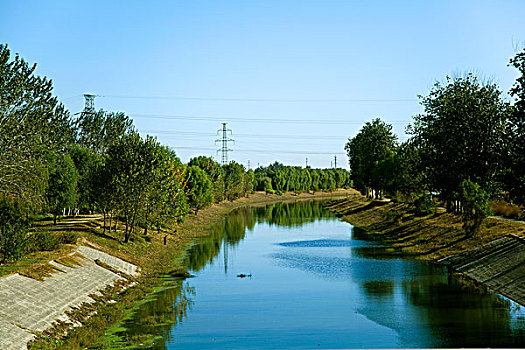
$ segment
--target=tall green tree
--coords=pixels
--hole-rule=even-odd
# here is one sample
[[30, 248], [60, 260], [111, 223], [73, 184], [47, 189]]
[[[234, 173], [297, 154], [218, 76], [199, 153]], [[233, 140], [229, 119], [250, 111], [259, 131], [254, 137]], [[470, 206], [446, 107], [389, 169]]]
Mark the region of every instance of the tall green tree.
[[225, 179], [225, 195], [226, 199], [231, 200], [238, 198], [244, 195], [244, 177], [245, 171], [243, 166], [235, 161], [231, 161], [231, 162], [223, 166], [224, 173]]
[[356, 187], [361, 190], [375, 189], [380, 190], [380, 184], [374, 181], [373, 171], [379, 161], [385, 158], [391, 154], [397, 145], [397, 137], [392, 131], [392, 125], [386, 123], [378, 117], [370, 122], [365, 123], [357, 135], [347, 141], [345, 148], [349, 161], [351, 177]]
[[49, 208], [54, 217], [54, 223], [56, 224], [57, 219], [61, 214], [64, 208], [68, 208], [75, 207], [78, 199], [77, 186], [79, 175], [74, 163], [69, 154], [57, 154], [50, 162], [49, 184], [46, 195]]
[[200, 209], [203, 209], [212, 204], [213, 200], [213, 187], [204, 170], [196, 166], [188, 166], [186, 173], [186, 190], [189, 206], [194, 209], [196, 214], [197, 214]]
[[222, 167], [215, 161], [211, 157], [201, 156], [191, 158], [188, 164], [190, 166], [197, 166], [204, 170], [209, 178], [213, 185], [213, 193], [214, 201], [218, 203], [224, 200], [225, 196], [225, 191], [224, 172]]
[[510, 91], [511, 96], [516, 98], [511, 119], [510, 132], [511, 133], [510, 160], [509, 165], [511, 170], [508, 177], [507, 186], [510, 191], [512, 198], [519, 203], [525, 203], [525, 48], [510, 60], [510, 64], [518, 70], [521, 75], [517, 78], [515, 83]]
[[[415, 123], [408, 130], [412, 137], [412, 141], [419, 147], [424, 171], [428, 174], [429, 188], [440, 192], [444, 200], [451, 201], [460, 184], [464, 179], [469, 178], [491, 193], [498, 193], [504, 169], [503, 161], [506, 153], [508, 142], [506, 136], [510, 107], [501, 97], [501, 92], [495, 84], [482, 84], [474, 75], [470, 74], [465, 77], [452, 79], [448, 78], [444, 85], [438, 82], [428, 96], [420, 96], [425, 113], [414, 116]], [[448, 210], [452, 209], [449, 203]]]
[[52, 94], [53, 87], [51, 81], [44, 77], [40, 77], [35, 74], [36, 64], [30, 65], [16, 54], [13, 60], [7, 45], [0, 45], [0, 194], [13, 196], [23, 203], [36, 209], [40, 208], [44, 203], [44, 195], [47, 184], [47, 167], [46, 160], [48, 155], [64, 151], [74, 139], [74, 131], [69, 114], [62, 104]]

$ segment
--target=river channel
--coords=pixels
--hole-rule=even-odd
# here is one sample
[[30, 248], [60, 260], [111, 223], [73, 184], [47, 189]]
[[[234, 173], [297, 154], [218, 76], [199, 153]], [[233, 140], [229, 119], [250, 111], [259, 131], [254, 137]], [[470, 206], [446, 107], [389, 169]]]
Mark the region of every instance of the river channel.
[[277, 349], [364, 348], [525, 347], [525, 311], [501, 296], [482, 292], [457, 280], [442, 267], [414, 260], [398, 258], [383, 258], [381, 244], [373, 240], [371, 236], [342, 221], [323, 208], [319, 202], [298, 202], [257, 208], [243, 208], [234, 212], [213, 228], [210, 236], [195, 242], [184, 262], [195, 277], [181, 281], [167, 281], [167, 287], [157, 292], [152, 300], [144, 303], [133, 317], [124, 326], [128, 328], [119, 335], [126, 337], [140, 337], [147, 334], [159, 337], [153, 347], [160, 349]]

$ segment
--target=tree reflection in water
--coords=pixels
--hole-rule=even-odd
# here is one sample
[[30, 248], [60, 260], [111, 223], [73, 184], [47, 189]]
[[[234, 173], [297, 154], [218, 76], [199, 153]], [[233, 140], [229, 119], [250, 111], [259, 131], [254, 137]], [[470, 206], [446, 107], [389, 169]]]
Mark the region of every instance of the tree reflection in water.
[[111, 338], [112, 344], [105, 344], [113, 348], [117, 348], [127, 343], [136, 344], [147, 343], [152, 339], [156, 340], [147, 348], [156, 349], [166, 349], [166, 340], [170, 341], [171, 335], [171, 329], [173, 325], [181, 322], [185, 319], [193, 304], [193, 298], [195, 295], [195, 289], [182, 280], [174, 280], [166, 283], [164, 288], [154, 293], [151, 299], [141, 304], [131, 316], [120, 325], [124, 329], [113, 334], [121, 340], [116, 342]]
[[264, 223], [271, 226], [296, 227], [316, 221], [321, 221], [325, 219], [333, 219], [335, 216], [322, 207], [322, 202], [316, 201], [303, 201], [291, 203], [282, 203], [274, 204], [262, 207], [246, 207], [235, 210], [229, 215], [218, 223], [212, 226], [210, 235], [204, 238], [199, 239], [192, 247], [185, 259], [184, 263], [186, 267], [193, 271], [199, 271], [214, 260], [219, 254], [222, 248], [227, 255], [228, 249], [237, 246], [239, 242], [245, 238], [246, 230], [252, 231], [256, 223]]

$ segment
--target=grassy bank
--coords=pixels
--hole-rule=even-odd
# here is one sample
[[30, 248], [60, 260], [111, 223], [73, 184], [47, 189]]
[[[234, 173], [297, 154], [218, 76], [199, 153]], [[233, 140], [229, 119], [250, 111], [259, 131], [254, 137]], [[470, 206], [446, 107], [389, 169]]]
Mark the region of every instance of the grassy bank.
[[[345, 197], [356, 193], [352, 190], [340, 190], [329, 193], [322, 192], [297, 194], [287, 193], [281, 196], [258, 192], [247, 198], [241, 198], [232, 202], [224, 202], [199, 211], [198, 215], [188, 217], [184, 223], [163, 232], [150, 231], [147, 240], [139, 236], [125, 245], [118, 233], [107, 234], [102, 232], [100, 219], [85, 223], [75, 229], [79, 237], [98, 244], [108, 253], [135, 264], [141, 268], [141, 274], [128, 289], [121, 292], [119, 287], [109, 287], [103, 292], [104, 297], [98, 298], [95, 304], [85, 305], [71, 313], [70, 317], [80, 322], [82, 326], [69, 330], [67, 324], [59, 323], [42, 334], [29, 346], [34, 349], [50, 349], [61, 348], [74, 349], [110, 347], [115, 341], [106, 335], [107, 330], [118, 325], [120, 321], [130, 315], [136, 305], [164, 283], [165, 275], [179, 275], [184, 273], [184, 268], [181, 264], [182, 257], [195, 238], [210, 235], [210, 227], [234, 209], [245, 206], [254, 206], [289, 201], [330, 199]], [[151, 339], [129, 339], [129, 344], [138, 344]], [[54, 258], [60, 255], [58, 251], [50, 255]], [[34, 259], [41, 261], [46, 259], [39, 257]], [[166, 236], [167, 245], [163, 245]], [[118, 343], [122, 348], [122, 339]], [[66, 251], [72, 251], [70, 246]], [[23, 269], [35, 268], [30, 266]]]
[[425, 260], [437, 260], [455, 254], [465, 252], [508, 234], [514, 234], [525, 237], [525, 223], [497, 218], [487, 218], [479, 233], [469, 236], [462, 228], [462, 222], [459, 216], [448, 213], [443, 209], [437, 209], [431, 214], [423, 217], [415, 215], [412, 205], [385, 201], [372, 201], [357, 193], [355, 193], [347, 198], [335, 200], [328, 205], [328, 209], [340, 216], [346, 221], [359, 228], [373, 234], [391, 247], [384, 253], [391, 255], [409, 255]]

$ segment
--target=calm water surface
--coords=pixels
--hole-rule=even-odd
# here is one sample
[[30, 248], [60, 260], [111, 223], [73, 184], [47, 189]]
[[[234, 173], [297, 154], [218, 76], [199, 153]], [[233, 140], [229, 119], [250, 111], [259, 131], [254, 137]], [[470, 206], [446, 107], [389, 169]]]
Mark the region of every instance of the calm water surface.
[[[496, 295], [478, 293], [462, 284], [439, 267], [411, 260], [381, 258], [382, 247], [367, 235], [335, 217], [314, 201], [238, 210], [214, 228], [210, 237], [196, 242], [185, 262], [196, 278], [173, 282], [171, 286], [157, 293], [156, 300], [144, 304], [128, 325], [130, 334], [145, 333], [161, 335], [163, 339], [154, 345], [160, 349], [184, 349], [337, 348], [506, 347], [525, 347], [525, 314], [515, 305]], [[250, 277], [239, 278], [240, 273]]]

